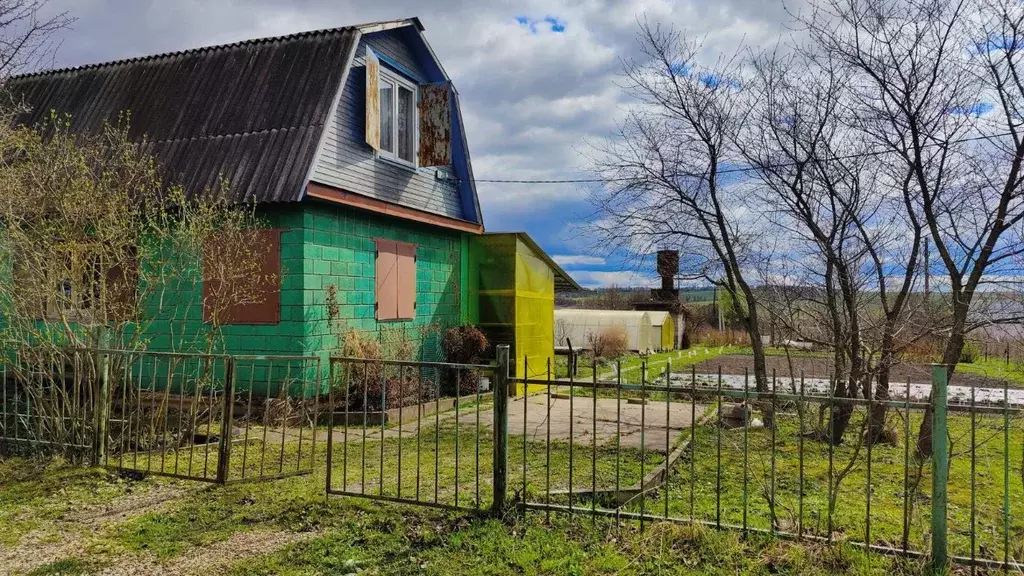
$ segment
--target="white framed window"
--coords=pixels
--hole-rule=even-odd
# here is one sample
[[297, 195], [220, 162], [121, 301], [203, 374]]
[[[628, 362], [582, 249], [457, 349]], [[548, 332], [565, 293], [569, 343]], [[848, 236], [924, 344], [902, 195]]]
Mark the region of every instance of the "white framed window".
[[417, 163], [418, 128], [419, 126], [417, 104], [418, 98], [418, 90], [417, 86], [401, 77], [386, 70], [382, 67], [380, 71], [378, 88], [379, 94], [379, 128], [380, 140], [379, 153], [381, 157], [415, 167]]

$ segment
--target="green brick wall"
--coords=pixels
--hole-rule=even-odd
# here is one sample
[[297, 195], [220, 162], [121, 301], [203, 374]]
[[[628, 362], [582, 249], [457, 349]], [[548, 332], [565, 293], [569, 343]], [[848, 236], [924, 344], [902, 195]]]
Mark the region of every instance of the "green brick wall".
[[[272, 356], [308, 355], [321, 357], [321, 377], [327, 376], [329, 355], [338, 350], [337, 338], [330, 325], [326, 303], [329, 285], [336, 285], [340, 319], [345, 326], [360, 332], [366, 337], [387, 340], [404, 339], [410, 341], [416, 357], [425, 360], [440, 360], [439, 329], [461, 323], [463, 317], [466, 234], [346, 207], [308, 200], [300, 204], [265, 207], [262, 215], [269, 226], [281, 229], [281, 321], [274, 325], [224, 325], [213, 349], [214, 353]], [[206, 352], [210, 327], [202, 321], [201, 263], [196, 263], [195, 269], [150, 304], [152, 321], [146, 334], [147, 348], [153, 351]], [[417, 244], [417, 303], [415, 320], [378, 323], [375, 319], [375, 237]], [[264, 361], [238, 363], [237, 381], [240, 390], [247, 390], [251, 381], [258, 394], [277, 395], [286, 373], [291, 381], [298, 375]], [[158, 375], [153, 385], [161, 390], [167, 378]], [[293, 394], [300, 393], [293, 381], [287, 385]], [[312, 371], [302, 377], [311, 383], [315, 378]], [[145, 380], [151, 379], [153, 370], [144, 369]], [[167, 374], [164, 367], [155, 371]], [[306, 385], [306, 394], [314, 388]]]
[[[419, 357], [425, 360], [439, 360], [438, 330], [423, 330], [429, 327], [439, 328], [459, 324], [462, 320], [463, 233], [351, 208], [316, 202], [306, 202], [301, 214], [302, 258], [288, 265], [284, 277], [301, 273], [301, 280], [295, 278], [292, 285], [301, 285], [301, 293], [282, 294], [282, 318], [303, 317], [306, 332], [302, 343], [305, 353], [326, 355], [337, 348], [338, 342], [329, 324], [326, 302], [328, 285], [336, 285], [340, 317], [345, 326], [371, 337], [386, 339], [403, 338], [413, 343]], [[380, 322], [375, 321], [375, 237], [417, 244], [417, 294], [416, 317], [412, 321]]]

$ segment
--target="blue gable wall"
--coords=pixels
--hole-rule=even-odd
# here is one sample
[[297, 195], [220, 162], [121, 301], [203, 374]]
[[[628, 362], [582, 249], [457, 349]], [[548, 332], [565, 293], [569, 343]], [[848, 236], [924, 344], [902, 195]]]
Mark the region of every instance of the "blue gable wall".
[[455, 95], [451, 101], [453, 122], [452, 135], [453, 164], [441, 170], [433, 167], [415, 170], [377, 159], [365, 139], [365, 58], [367, 47], [379, 57], [383, 66], [420, 83], [446, 82], [446, 75], [434, 58], [422, 37], [413, 26], [391, 30], [371, 33], [362, 36], [338, 102], [330, 120], [310, 178], [315, 182], [389, 202], [475, 223], [482, 223], [474, 189], [462, 122]]

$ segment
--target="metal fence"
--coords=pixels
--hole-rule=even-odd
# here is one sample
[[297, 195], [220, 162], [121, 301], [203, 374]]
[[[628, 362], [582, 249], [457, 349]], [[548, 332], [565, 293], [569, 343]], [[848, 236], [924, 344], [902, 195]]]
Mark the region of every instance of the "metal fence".
[[386, 361], [336, 356], [330, 360], [330, 379], [331, 383], [326, 482], [327, 493], [411, 503], [443, 508], [479, 511], [490, 508], [493, 497], [493, 416], [488, 383], [494, 382], [500, 391], [506, 388], [507, 362], [500, 366], [423, 362]]
[[[478, 511], [560, 514], [635, 523], [674, 522], [823, 542], [845, 542], [877, 552], [983, 567], [1019, 568], [1024, 549], [1024, 517], [1017, 509], [1024, 496], [1024, 434], [1019, 423], [1024, 397], [1005, 385], [997, 389], [946, 387], [944, 368], [936, 367], [932, 383], [894, 383], [881, 399], [873, 389], [837, 397], [835, 383], [827, 378], [771, 375], [769, 386], [758, 391], [750, 375], [675, 371], [663, 362], [651, 375], [642, 361], [631, 367], [592, 367], [593, 375], [585, 380], [554, 378], [549, 362], [544, 378], [507, 378], [509, 364], [505, 348], [494, 367], [336, 358], [331, 360], [331, 421], [327, 457], [327, 493]], [[455, 388], [446, 400], [444, 371], [487, 375], [495, 386], [492, 398], [477, 389]], [[920, 423], [933, 410], [932, 458], [918, 457], [916, 445]]]
[[267, 479], [312, 472], [315, 458], [317, 413], [323, 384], [318, 356], [237, 356], [97, 349], [61, 350], [51, 348], [44, 351], [20, 349], [2, 363], [3, 393], [0, 397], [0, 448], [27, 453], [50, 451], [130, 473], [159, 475], [217, 483]]

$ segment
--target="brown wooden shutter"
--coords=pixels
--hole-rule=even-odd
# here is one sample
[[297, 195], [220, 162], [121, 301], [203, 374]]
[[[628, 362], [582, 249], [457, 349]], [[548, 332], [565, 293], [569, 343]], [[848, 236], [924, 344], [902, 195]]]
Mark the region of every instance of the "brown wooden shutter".
[[398, 304], [397, 319], [415, 319], [416, 301], [416, 245], [398, 242], [397, 247], [398, 282], [397, 291], [397, 300]]
[[[280, 252], [280, 235], [282, 231], [278, 229], [265, 229], [254, 231], [253, 257], [258, 258], [258, 271], [254, 278], [249, 279], [252, 285], [243, 290], [253, 301], [236, 304], [226, 308], [221, 324], [276, 324], [280, 321], [281, 281]], [[219, 307], [214, 300], [218, 294], [230, 294], [233, 290], [227, 289], [222, 291], [219, 284], [222, 280], [204, 277], [202, 290], [204, 322], [212, 321], [211, 313]], [[207, 244], [204, 255], [204, 270], [207, 263], [219, 257], [216, 239]]]
[[451, 166], [451, 126], [450, 83], [443, 83], [420, 85], [419, 90], [419, 117], [420, 121], [419, 138], [419, 166]]
[[366, 63], [365, 102], [365, 116], [366, 120], [365, 135], [366, 142], [375, 150], [380, 150], [380, 112], [379, 89], [380, 62], [370, 49], [366, 49], [365, 59]]
[[399, 282], [399, 277], [397, 243], [393, 241], [377, 239], [376, 244], [376, 319], [380, 321], [394, 320], [399, 318], [399, 304], [398, 300]]

